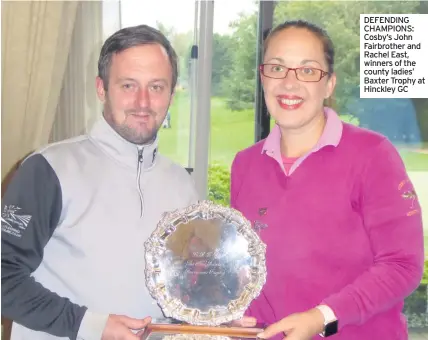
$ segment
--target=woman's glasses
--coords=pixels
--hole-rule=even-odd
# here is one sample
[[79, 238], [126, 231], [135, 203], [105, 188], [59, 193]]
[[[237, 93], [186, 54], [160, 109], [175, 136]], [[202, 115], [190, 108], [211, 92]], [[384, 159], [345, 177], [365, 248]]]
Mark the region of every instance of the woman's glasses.
[[281, 79], [286, 78], [290, 70], [295, 72], [296, 77], [299, 81], [306, 82], [318, 82], [325, 76], [329, 74], [329, 73], [320, 69], [315, 68], [306, 66], [295, 68], [289, 68], [279, 64], [262, 64], [259, 68], [261, 73], [265, 76], [269, 78], [277, 79]]

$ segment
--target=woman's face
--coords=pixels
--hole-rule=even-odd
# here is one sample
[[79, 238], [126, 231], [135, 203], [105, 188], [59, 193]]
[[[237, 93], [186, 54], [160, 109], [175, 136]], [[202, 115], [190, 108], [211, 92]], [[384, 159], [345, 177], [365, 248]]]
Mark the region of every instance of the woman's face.
[[[334, 74], [329, 77], [324, 75], [319, 82], [305, 82], [298, 80], [294, 71], [290, 70], [285, 79], [274, 79], [261, 75], [267, 108], [270, 114], [280, 127], [287, 129], [301, 129], [308, 125], [323, 114], [323, 101], [330, 96], [334, 89], [336, 79]], [[328, 66], [324, 54], [323, 43], [316, 35], [308, 30], [300, 28], [287, 28], [271, 37], [264, 58], [264, 64], [277, 64], [281, 66], [264, 66], [269, 68], [270, 72], [280, 72], [286, 67], [292, 68], [307, 67], [301, 71], [302, 77], [304, 73], [310, 74], [312, 68], [328, 71]]]

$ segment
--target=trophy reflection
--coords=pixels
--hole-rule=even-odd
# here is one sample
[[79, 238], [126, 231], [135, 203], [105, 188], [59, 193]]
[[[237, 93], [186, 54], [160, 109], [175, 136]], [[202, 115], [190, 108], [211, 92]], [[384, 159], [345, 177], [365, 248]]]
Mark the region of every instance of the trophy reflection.
[[261, 328], [245, 328], [228, 326], [232, 321], [240, 319], [253, 299], [258, 296], [266, 280], [265, 251], [266, 247], [252, 229], [250, 223], [240, 213], [233, 209], [217, 205], [204, 201], [187, 208], [164, 215], [153, 234], [146, 243], [146, 284], [150, 293], [157, 301], [167, 318], [172, 318], [173, 322], [152, 323], [147, 329], [143, 338], [177, 337], [189, 339], [196, 335], [208, 337], [217, 336], [247, 338], [254, 338]]

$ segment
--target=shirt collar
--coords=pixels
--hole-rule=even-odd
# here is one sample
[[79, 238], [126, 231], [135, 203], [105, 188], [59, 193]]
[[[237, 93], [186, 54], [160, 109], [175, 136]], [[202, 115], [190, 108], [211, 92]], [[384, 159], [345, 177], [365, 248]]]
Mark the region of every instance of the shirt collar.
[[142, 159], [142, 169], [146, 170], [150, 168], [155, 164], [158, 148], [158, 136], [151, 144], [141, 145], [137, 145], [129, 142], [119, 135], [107, 122], [102, 116], [94, 125], [89, 134], [89, 138], [93, 140], [105, 153], [120, 163], [137, 171], [139, 162], [139, 156], [141, 153]]
[[[311, 151], [311, 152], [315, 152], [324, 147], [329, 145], [337, 147], [340, 141], [342, 135], [343, 125], [341, 120], [335, 111], [331, 108], [325, 107], [324, 111], [326, 118], [326, 124], [324, 128], [323, 132], [320, 138], [317, 143]], [[261, 152], [266, 154], [280, 160], [282, 159], [280, 147], [281, 143], [281, 132], [279, 126], [275, 124], [275, 125], [265, 141]]]

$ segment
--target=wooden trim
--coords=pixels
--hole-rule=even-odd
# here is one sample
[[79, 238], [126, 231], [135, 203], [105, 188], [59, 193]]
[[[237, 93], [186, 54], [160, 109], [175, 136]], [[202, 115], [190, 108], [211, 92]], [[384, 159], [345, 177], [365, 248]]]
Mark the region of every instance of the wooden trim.
[[201, 334], [216, 335], [234, 337], [251, 339], [255, 339], [260, 332], [263, 330], [259, 328], [252, 328], [220, 326], [216, 327], [208, 326], [199, 326], [187, 324], [149, 324], [146, 329], [145, 336], [142, 338], [145, 339], [152, 333], [163, 333], [186, 334]]

